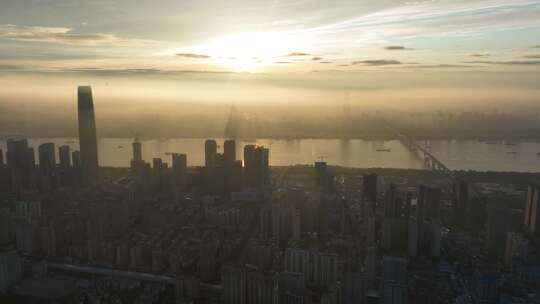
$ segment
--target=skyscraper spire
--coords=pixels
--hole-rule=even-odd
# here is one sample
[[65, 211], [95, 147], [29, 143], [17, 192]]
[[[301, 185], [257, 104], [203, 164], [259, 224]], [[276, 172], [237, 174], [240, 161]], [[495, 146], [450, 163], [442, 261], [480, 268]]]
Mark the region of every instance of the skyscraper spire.
[[83, 180], [91, 180], [96, 178], [98, 174], [98, 165], [97, 142], [95, 118], [92, 94], [92, 90], [90, 86], [78, 86], [78, 113], [79, 133], [81, 169]]

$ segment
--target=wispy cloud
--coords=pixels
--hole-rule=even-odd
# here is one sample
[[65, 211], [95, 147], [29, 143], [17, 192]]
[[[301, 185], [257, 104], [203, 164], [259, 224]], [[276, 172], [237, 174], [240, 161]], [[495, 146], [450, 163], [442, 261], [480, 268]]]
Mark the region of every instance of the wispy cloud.
[[318, 61], [324, 59], [321, 57], [313, 57], [312, 60], [314, 61]]
[[536, 54], [534, 55], [528, 55], [524, 56], [524, 58], [531, 59], [540, 59], [540, 54]]
[[487, 57], [492, 56], [488, 53], [477, 53], [469, 55], [472, 57], [480, 58], [485, 57]]
[[296, 57], [307, 56], [311, 56], [311, 54], [302, 52], [294, 52], [290, 53], [284, 56], [287, 57]]
[[357, 65], [376, 66], [395, 65], [400, 65], [403, 63], [402, 62], [395, 60], [365, 60], [361, 61], [354, 61], [350, 64]]
[[449, 64], [417, 64], [413, 65], [402, 66], [399, 68], [410, 69], [442, 69], [461, 68], [470, 68], [475, 66], [469, 65]]
[[0, 71], [7, 71], [18, 70], [22, 69], [22, 67], [17, 65], [8, 65], [0, 64]]
[[517, 60], [513, 61], [467, 61], [463, 63], [474, 64], [480, 64], [499, 65], [504, 65], [525, 66], [535, 66], [540, 65], [540, 60], [522, 61]]
[[479, 35], [492, 31], [496, 31], [529, 28], [535, 28], [540, 26], [540, 1], [536, 0], [488, 0], [484, 1], [430, 1], [395, 7], [310, 29], [309, 32], [330, 37], [345, 37], [355, 33], [356, 38], [355, 43], [367, 44], [376, 42], [431, 37], [459, 37]]
[[129, 46], [140, 45], [150, 43], [148, 41], [137, 39], [124, 39], [112, 34], [94, 33], [75, 33], [71, 28], [63, 27], [52, 27], [30, 26], [25, 26], [9, 24], [0, 25], [0, 38], [19, 41], [34, 42], [59, 43], [62, 44], [86, 46], [106, 45], [115, 46]]
[[188, 53], [177, 53], [176, 56], [184, 58], [197, 59], [208, 59], [212, 57], [207, 55], [202, 54]]
[[408, 48], [404, 46], [394, 45], [390, 46], [388, 46], [383, 49], [388, 50], [412, 50], [412, 48]]

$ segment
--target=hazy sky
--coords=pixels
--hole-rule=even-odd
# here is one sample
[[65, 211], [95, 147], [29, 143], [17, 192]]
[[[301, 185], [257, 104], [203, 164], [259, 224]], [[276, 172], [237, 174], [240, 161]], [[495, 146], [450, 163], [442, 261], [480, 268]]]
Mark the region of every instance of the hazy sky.
[[[103, 95], [104, 99], [130, 92], [140, 99], [147, 98], [198, 101], [216, 100], [230, 102], [249, 100], [266, 102], [259, 92], [262, 88], [274, 91], [268, 95], [281, 99], [326, 101], [349, 91], [357, 99], [368, 98], [384, 101], [386, 97], [403, 95], [412, 100], [417, 93], [420, 98], [467, 98], [487, 100], [491, 97], [532, 101], [538, 96], [538, 75], [540, 64], [540, 0], [436, 0], [430, 1], [298, 0], [183, 0], [138, 1], [128, 0], [0, 0], [0, 79], [4, 84], [0, 90], [0, 102], [15, 101], [19, 98], [54, 99], [57, 93], [62, 98], [74, 95], [74, 86], [79, 83], [91, 84], [97, 90], [112, 92], [107, 86], [116, 85], [125, 90]], [[373, 96], [373, 90], [392, 92], [387, 96]]]

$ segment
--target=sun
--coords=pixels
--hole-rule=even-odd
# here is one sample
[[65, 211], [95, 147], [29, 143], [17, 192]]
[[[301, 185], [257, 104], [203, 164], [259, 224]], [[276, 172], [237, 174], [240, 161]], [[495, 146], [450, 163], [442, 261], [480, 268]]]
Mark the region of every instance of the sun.
[[290, 34], [269, 32], [251, 32], [232, 35], [216, 39], [203, 47], [203, 51], [207, 52], [217, 64], [233, 68], [239, 71], [251, 71], [266, 65], [270, 65], [286, 54], [291, 52], [298, 47], [298, 41], [294, 41]]

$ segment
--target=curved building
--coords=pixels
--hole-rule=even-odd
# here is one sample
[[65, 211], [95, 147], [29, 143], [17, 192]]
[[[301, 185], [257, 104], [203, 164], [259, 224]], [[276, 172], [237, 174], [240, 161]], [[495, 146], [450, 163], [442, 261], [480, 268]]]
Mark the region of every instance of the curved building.
[[83, 180], [90, 180], [96, 178], [98, 174], [98, 161], [97, 142], [95, 118], [92, 94], [92, 90], [90, 86], [78, 86], [78, 115], [79, 133], [80, 151], [81, 171]]

